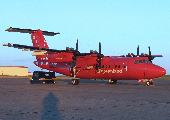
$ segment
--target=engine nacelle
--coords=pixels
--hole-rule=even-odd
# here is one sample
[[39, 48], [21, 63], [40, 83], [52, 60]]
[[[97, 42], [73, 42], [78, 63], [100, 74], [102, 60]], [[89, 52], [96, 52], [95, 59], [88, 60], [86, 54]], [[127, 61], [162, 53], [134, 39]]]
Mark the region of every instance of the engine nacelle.
[[84, 56], [81, 56], [77, 58], [76, 68], [77, 67], [88, 66], [86, 65], [90, 66], [93, 65], [98, 64], [97, 59], [97, 55], [88, 55]]

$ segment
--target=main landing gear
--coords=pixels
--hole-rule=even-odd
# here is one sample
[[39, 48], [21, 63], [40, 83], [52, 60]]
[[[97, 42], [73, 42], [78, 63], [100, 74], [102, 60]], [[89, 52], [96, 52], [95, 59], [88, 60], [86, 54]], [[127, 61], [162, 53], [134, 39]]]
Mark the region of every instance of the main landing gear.
[[76, 78], [76, 67], [73, 67], [74, 78], [72, 80], [72, 85], [78, 85], [79, 83], [79, 78]]
[[112, 84], [116, 84], [117, 82], [117, 80], [115, 80], [109, 79], [109, 83]]
[[153, 79], [148, 79], [148, 81], [147, 81], [145, 86], [154, 86], [153, 81]]
[[75, 78], [73, 79], [72, 80], [72, 85], [78, 85], [79, 83], [79, 79]]

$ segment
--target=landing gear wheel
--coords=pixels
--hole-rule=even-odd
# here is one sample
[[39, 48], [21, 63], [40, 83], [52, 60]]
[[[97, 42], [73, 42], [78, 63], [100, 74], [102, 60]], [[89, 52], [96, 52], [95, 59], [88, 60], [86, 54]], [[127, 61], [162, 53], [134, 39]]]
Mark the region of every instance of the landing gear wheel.
[[72, 85], [78, 85], [79, 83], [79, 79], [72, 79]]
[[[150, 86], [151, 84], [150, 80], [149, 82], [148, 80], [146, 83], [146, 86]], [[153, 82], [152, 83], [153, 85]]]
[[117, 82], [117, 80], [109, 80], [110, 84], [116, 84]]
[[45, 84], [45, 81], [43, 81], [42, 84]]

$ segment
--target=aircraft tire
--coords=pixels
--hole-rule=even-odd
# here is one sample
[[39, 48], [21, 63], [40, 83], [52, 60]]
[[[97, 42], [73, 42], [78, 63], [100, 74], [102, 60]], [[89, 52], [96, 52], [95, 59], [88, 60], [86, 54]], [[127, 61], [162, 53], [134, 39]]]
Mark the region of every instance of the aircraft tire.
[[113, 84], [113, 81], [110, 81], [110, 84]]
[[78, 85], [79, 83], [79, 79], [73, 79], [72, 81], [72, 85]]
[[116, 84], [117, 82], [117, 80], [112, 80], [111, 79], [110, 84]]
[[148, 80], [146, 83], [146, 86], [150, 86], [151, 84], [150, 80], [149, 82]]

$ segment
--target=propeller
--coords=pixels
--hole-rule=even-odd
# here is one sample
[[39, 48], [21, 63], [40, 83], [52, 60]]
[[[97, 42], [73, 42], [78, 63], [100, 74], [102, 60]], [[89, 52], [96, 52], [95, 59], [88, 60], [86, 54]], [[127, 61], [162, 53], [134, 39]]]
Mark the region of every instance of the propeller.
[[99, 53], [97, 54], [99, 66], [99, 69], [101, 69], [101, 60], [104, 56], [105, 55], [101, 54], [101, 42], [99, 42]]
[[80, 52], [78, 50], [78, 40], [77, 38], [76, 49], [73, 53], [74, 56], [71, 58], [76, 61], [77, 57], [75, 57], [80, 55]]
[[[141, 52], [141, 57], [148, 57], [148, 59], [152, 64], [152, 59], [153, 61], [154, 57], [152, 57], [150, 49], [150, 46], [148, 46], [149, 54], [150, 55], [142, 53]], [[137, 57], [139, 57], [140, 56], [139, 53], [139, 46], [138, 44], [137, 51]]]
[[78, 50], [78, 39], [77, 37], [76, 49], [77, 50], [73, 52], [74, 57], [73, 55], [72, 59], [76, 61], [75, 62], [73, 69], [74, 76], [73, 76], [75, 80], [76, 74], [76, 65], [77, 59], [77, 55], [81, 54], [80, 53]]
[[153, 58], [154, 59], [151, 55], [150, 46], [148, 46], [149, 51], [149, 55], [148, 58], [151, 63], [152, 63]]
[[99, 64], [99, 68], [101, 68], [101, 60], [104, 56], [105, 55], [101, 54], [101, 42], [99, 42], [99, 53], [96, 51], [90, 50], [90, 53], [80, 53], [78, 50], [78, 40], [77, 38], [76, 48], [77, 49], [73, 51], [73, 55], [75, 56], [72, 57], [73, 61], [74, 59], [76, 63], [77, 57], [78, 56], [84, 56], [93, 54], [97, 54], [97, 60], [96, 60]]

